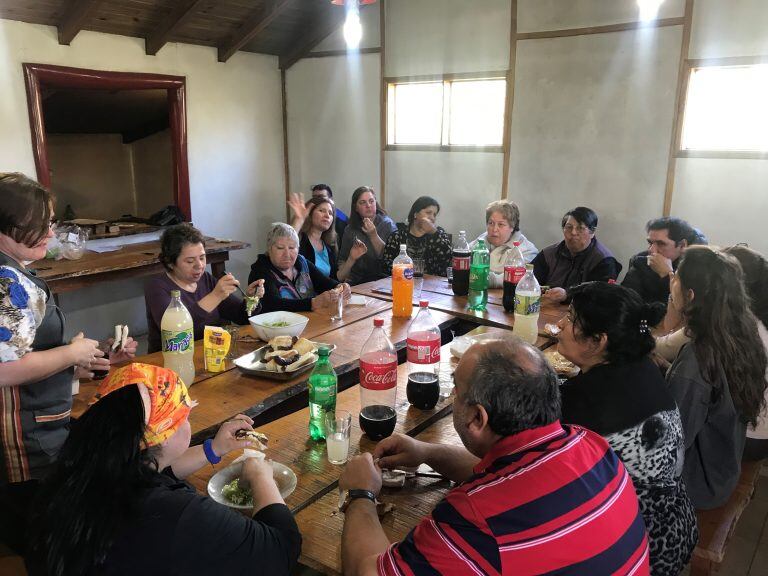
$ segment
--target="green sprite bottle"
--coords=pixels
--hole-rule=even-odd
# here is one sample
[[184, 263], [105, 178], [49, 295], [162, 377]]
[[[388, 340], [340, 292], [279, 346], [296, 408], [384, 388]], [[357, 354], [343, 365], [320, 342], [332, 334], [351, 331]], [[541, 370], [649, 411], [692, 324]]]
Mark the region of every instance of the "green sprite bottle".
[[329, 360], [330, 348], [321, 346], [318, 350], [319, 358], [309, 378], [309, 409], [310, 413], [309, 428], [310, 437], [314, 440], [325, 439], [325, 413], [335, 413], [337, 390], [337, 376]]
[[468, 304], [470, 310], [475, 310], [482, 311], [486, 310], [488, 294], [490, 263], [490, 255], [484, 241], [480, 239], [476, 243], [472, 252], [469, 277], [469, 283]]

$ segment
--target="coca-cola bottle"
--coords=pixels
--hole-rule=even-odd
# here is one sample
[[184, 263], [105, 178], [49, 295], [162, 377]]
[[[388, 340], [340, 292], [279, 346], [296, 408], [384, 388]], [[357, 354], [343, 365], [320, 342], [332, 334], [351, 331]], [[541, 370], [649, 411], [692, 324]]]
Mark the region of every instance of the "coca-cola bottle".
[[433, 409], [440, 395], [439, 376], [441, 336], [440, 329], [430, 313], [427, 300], [421, 300], [419, 312], [408, 328], [407, 341], [408, 382], [406, 391], [408, 400], [413, 406], [424, 410]]
[[471, 255], [471, 251], [467, 240], [465, 231], [460, 231], [458, 240], [456, 242], [452, 254], [452, 272], [453, 276], [452, 287], [454, 294], [458, 296], [467, 296], [469, 289], [469, 275]]
[[507, 312], [513, 312], [515, 307], [514, 299], [516, 287], [526, 272], [526, 262], [519, 247], [521, 242], [513, 242], [514, 246], [507, 253], [504, 265], [503, 296], [503, 306]]
[[360, 370], [361, 410], [359, 416], [359, 425], [371, 440], [379, 440], [392, 434], [396, 423], [395, 405], [397, 388], [397, 355], [394, 347], [383, 329], [383, 319], [375, 317], [373, 331], [362, 347], [360, 358]]

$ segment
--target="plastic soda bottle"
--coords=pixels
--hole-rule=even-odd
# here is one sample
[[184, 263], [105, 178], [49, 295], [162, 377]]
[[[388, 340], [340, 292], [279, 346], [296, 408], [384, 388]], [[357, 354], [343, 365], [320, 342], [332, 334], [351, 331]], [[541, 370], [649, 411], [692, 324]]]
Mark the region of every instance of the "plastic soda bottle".
[[189, 312], [181, 301], [180, 290], [171, 290], [171, 300], [161, 320], [161, 348], [163, 356], [164, 366], [176, 372], [187, 387], [192, 385], [195, 376], [194, 357], [194, 344], [193, 321]]
[[540, 285], [533, 273], [533, 265], [530, 264], [526, 266], [526, 272], [523, 278], [518, 284], [515, 293], [514, 301], [515, 303], [515, 316], [513, 330], [514, 334], [530, 344], [535, 344], [538, 337], [538, 321], [540, 309], [541, 293]]
[[526, 272], [526, 263], [522, 254], [519, 248], [520, 242], [514, 242], [513, 248], [507, 252], [504, 267], [503, 294], [503, 306], [508, 313], [514, 311], [514, 297], [516, 286], [524, 276]]
[[409, 402], [414, 406], [421, 409], [431, 409], [435, 406], [440, 395], [439, 375], [441, 336], [439, 327], [430, 313], [427, 300], [421, 300], [419, 312], [409, 326], [407, 337], [408, 382], [406, 391]]
[[453, 276], [452, 285], [453, 293], [458, 296], [467, 296], [469, 288], [469, 275], [471, 256], [471, 251], [467, 240], [465, 231], [460, 231], [458, 240], [456, 242], [452, 254], [452, 272]]
[[397, 355], [394, 347], [383, 329], [383, 319], [375, 317], [373, 331], [362, 347], [360, 358], [360, 370], [361, 410], [359, 416], [360, 427], [370, 439], [378, 440], [388, 436], [394, 431], [396, 420], [395, 406], [397, 387]]
[[479, 239], [476, 243], [472, 253], [469, 278], [469, 290], [468, 299], [469, 309], [482, 311], [486, 310], [488, 292], [490, 264], [490, 257], [489, 252], [483, 240]]
[[311, 439], [316, 440], [324, 439], [326, 435], [325, 426], [325, 413], [334, 413], [336, 408], [337, 388], [337, 376], [329, 360], [330, 349], [324, 346], [317, 349], [319, 358], [309, 378], [308, 387], [310, 417], [309, 422], [309, 431]]
[[392, 277], [393, 316], [398, 317], [410, 317], [412, 313], [413, 285], [413, 262], [407, 254], [405, 244], [400, 244], [400, 253], [393, 262]]

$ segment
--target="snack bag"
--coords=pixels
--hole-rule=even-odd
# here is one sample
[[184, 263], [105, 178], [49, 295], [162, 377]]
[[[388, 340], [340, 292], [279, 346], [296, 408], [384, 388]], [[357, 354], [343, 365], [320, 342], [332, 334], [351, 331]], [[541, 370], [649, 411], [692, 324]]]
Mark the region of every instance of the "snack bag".
[[204, 352], [205, 370], [209, 372], [219, 372], [224, 370], [225, 366], [225, 358], [229, 350], [231, 336], [224, 328], [212, 326], [205, 326], [204, 331]]

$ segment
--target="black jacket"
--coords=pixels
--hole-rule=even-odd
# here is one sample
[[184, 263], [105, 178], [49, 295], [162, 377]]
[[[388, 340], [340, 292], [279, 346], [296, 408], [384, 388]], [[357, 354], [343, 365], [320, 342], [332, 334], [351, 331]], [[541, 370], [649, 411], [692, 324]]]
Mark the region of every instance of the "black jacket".
[[[261, 254], [252, 266], [248, 281], [249, 284], [259, 279], [264, 279], [265, 294], [261, 301], [263, 313], [274, 311], [284, 311], [299, 312], [312, 310], [312, 298], [337, 286], [338, 282], [326, 276], [312, 263], [306, 260], [303, 256], [299, 255], [294, 266], [297, 274], [293, 281], [289, 279], [273, 266], [267, 254]], [[296, 287], [304, 266], [311, 282], [311, 290], [304, 298], [286, 298], [280, 294], [281, 287], [288, 285]]]
[[[666, 305], [670, 294], [670, 280], [668, 276], [662, 278], [648, 266], [647, 262], [648, 250], [635, 255], [630, 259], [629, 268], [625, 277], [622, 282], [622, 286], [635, 290], [646, 303], [657, 302], [662, 303]], [[673, 263], [673, 270], [677, 268], [678, 260]]]
[[[301, 233], [300, 238], [299, 253], [307, 259], [310, 263], [315, 264], [315, 251], [308, 237], [305, 233]], [[329, 261], [331, 269], [330, 278], [337, 280], [338, 262], [336, 249], [326, 244], [325, 245], [328, 251]]]

